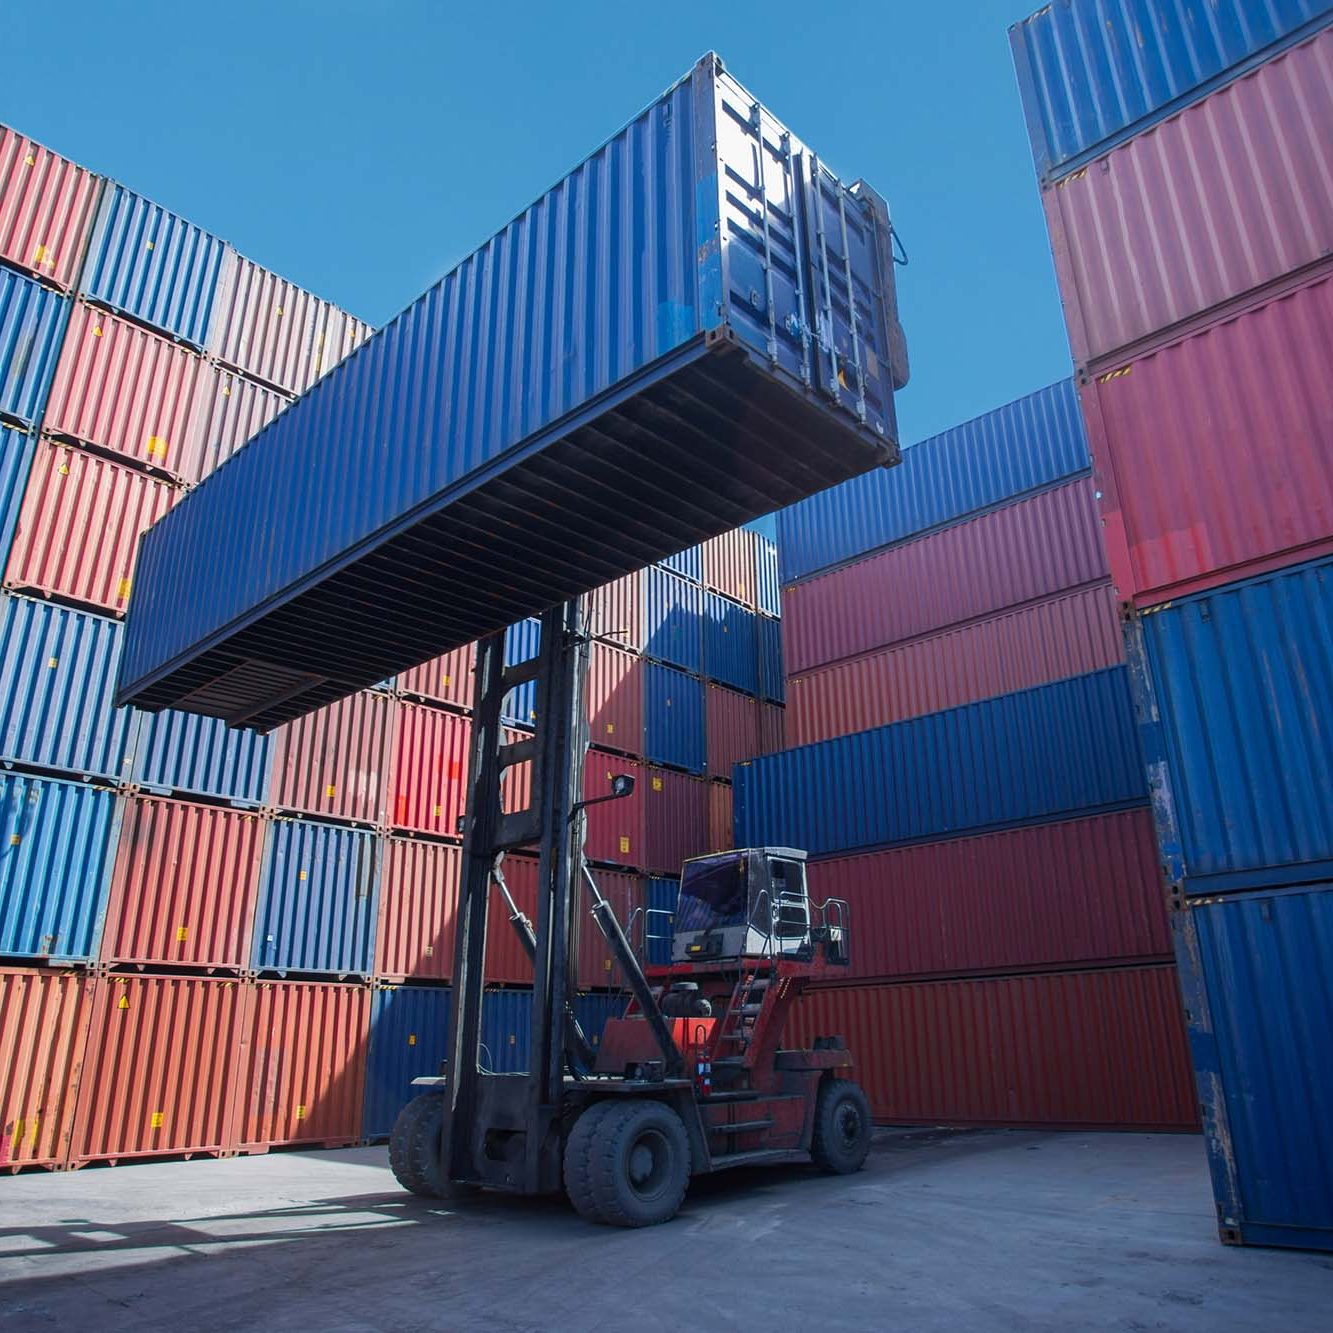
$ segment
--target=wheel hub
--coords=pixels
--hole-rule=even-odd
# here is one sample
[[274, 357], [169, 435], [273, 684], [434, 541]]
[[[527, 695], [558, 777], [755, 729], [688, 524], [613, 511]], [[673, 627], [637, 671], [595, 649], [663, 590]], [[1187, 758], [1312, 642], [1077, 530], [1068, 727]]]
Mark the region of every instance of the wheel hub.
[[637, 1185], [642, 1184], [652, 1172], [653, 1164], [653, 1154], [651, 1148], [640, 1142], [631, 1151], [629, 1167], [631, 1180]]
[[839, 1111], [837, 1119], [838, 1130], [843, 1143], [847, 1147], [853, 1146], [859, 1139], [861, 1127], [859, 1113], [856, 1107], [850, 1104], [844, 1104]]

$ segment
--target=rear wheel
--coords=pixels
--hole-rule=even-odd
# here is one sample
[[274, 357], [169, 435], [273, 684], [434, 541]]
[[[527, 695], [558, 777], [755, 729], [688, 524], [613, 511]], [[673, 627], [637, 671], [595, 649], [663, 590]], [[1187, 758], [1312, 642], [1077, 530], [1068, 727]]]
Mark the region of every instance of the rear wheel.
[[423, 1197], [434, 1198], [456, 1197], [473, 1193], [473, 1188], [449, 1181], [442, 1157], [442, 1139], [445, 1115], [445, 1099], [442, 1093], [423, 1093], [413, 1098], [399, 1113], [390, 1136], [389, 1153], [391, 1168], [400, 1185], [407, 1190]]
[[868, 1100], [860, 1086], [850, 1080], [834, 1079], [822, 1083], [817, 1096], [811, 1154], [813, 1162], [827, 1173], [849, 1174], [861, 1169], [869, 1151], [871, 1134], [871, 1118]]
[[669, 1220], [679, 1210], [690, 1176], [690, 1149], [684, 1126], [675, 1111], [661, 1102], [645, 1100], [599, 1102], [583, 1113], [568, 1138], [564, 1160], [564, 1177], [569, 1198], [581, 1215], [590, 1220], [625, 1227], [649, 1226]]

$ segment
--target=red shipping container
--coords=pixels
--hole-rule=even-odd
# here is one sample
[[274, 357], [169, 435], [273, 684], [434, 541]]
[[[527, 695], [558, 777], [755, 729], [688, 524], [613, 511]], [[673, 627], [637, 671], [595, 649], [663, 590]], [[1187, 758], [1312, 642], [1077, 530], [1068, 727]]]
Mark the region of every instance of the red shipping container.
[[198, 475], [186, 476], [186, 482], [197, 482], [225, 461], [274, 419], [292, 401], [287, 395], [251, 380], [240, 373], [206, 362], [200, 373], [193, 406], [190, 430], [193, 456], [198, 459]]
[[734, 764], [756, 756], [760, 749], [760, 704], [756, 699], [716, 684], [708, 684], [705, 701], [706, 759], [708, 773], [715, 778], [730, 780]]
[[1062, 966], [1092, 966], [1143, 958], [1168, 959], [1172, 949], [1151, 813], [1139, 809], [818, 861], [809, 866], [810, 891], [814, 899], [842, 898], [849, 904], [852, 946], [849, 980], [1050, 970]]
[[5, 575], [5, 586], [52, 596], [118, 614], [127, 606], [139, 536], [169, 509], [181, 491], [167, 483], [142, 472], [75, 448], [44, 441], [38, 444]]
[[453, 837], [458, 834], [458, 822], [465, 810], [471, 727], [469, 718], [420, 704], [401, 702], [399, 709], [388, 820], [393, 827]]
[[242, 1071], [238, 1118], [239, 1147], [246, 1152], [264, 1151], [273, 1146], [304, 1143], [333, 1147], [357, 1142], [361, 1134], [371, 991], [368, 986], [309, 982], [254, 982], [247, 1060]]
[[992, 617], [812, 670], [788, 680], [788, 743], [794, 747], [853, 733], [1112, 666], [1123, 660], [1123, 647], [1114, 594], [1109, 581], [1070, 593], [1063, 593]]
[[264, 821], [254, 814], [231, 808], [141, 796], [126, 796], [122, 801], [121, 828], [113, 869], [100, 957], [103, 962], [241, 970], [248, 969], [263, 849]]
[[644, 729], [643, 658], [599, 640], [591, 643], [587, 688], [587, 702], [591, 742], [596, 745], [634, 755], [642, 754]]
[[74, 307], [53, 380], [42, 426], [48, 433], [93, 445], [162, 471], [179, 480], [194, 481], [202, 474], [203, 454], [199, 436], [193, 432], [196, 399], [201, 381], [208, 377], [206, 363], [193, 350], [120, 317], [78, 302]]
[[1333, 279], [1329, 275], [1169, 345], [1081, 387], [1081, 397], [1096, 469], [1112, 575], [1119, 595], [1142, 607], [1319, 555], [1333, 546], [1333, 472], [1329, 465], [1333, 431]]
[[[574, 912], [578, 921], [574, 959], [576, 983], [580, 989], [624, 988], [628, 981], [616, 962], [605, 937], [591, 915], [590, 899], [585, 886], [575, 900]], [[606, 869], [595, 869], [593, 874], [601, 894], [610, 904], [623, 931], [632, 943], [641, 929], [639, 920], [644, 901], [643, 880], [634, 874]]]
[[1174, 966], [1150, 966], [1040, 975], [848, 987], [807, 992], [796, 1007], [792, 1046], [808, 1046], [817, 1035], [843, 1035], [855, 1060], [857, 1073], [878, 1123], [1095, 1130], [1194, 1131], [1199, 1128], [1193, 1078]]
[[86, 974], [25, 968], [0, 968], [0, 1172], [33, 1166], [60, 1167], [68, 1160], [77, 1095], [95, 995], [95, 981]]
[[646, 770], [635, 760], [600, 753], [594, 750], [587, 754], [584, 784], [585, 798], [609, 795], [611, 778], [619, 774], [627, 774], [636, 778], [634, 791], [630, 796], [594, 805], [586, 809], [587, 829], [586, 854], [589, 860], [631, 867], [641, 866], [644, 853], [644, 823]]
[[271, 778], [270, 803], [280, 810], [301, 812], [354, 823], [376, 824], [383, 818], [385, 777], [391, 751], [397, 701], [381, 692], [361, 691], [278, 730]]
[[639, 570], [589, 592], [584, 603], [584, 620], [586, 628], [592, 636], [605, 639], [635, 652], [643, 652], [647, 633], [644, 588], [646, 575], [644, 570]]
[[71, 1159], [74, 1165], [144, 1156], [219, 1154], [235, 1149], [236, 1090], [245, 1038], [249, 985], [216, 977], [110, 976], [98, 981], [87, 1059], [80, 1087]]
[[101, 188], [99, 177], [7, 127], [0, 126], [0, 257], [64, 290], [72, 287], [82, 263]]
[[1090, 478], [1081, 478], [783, 590], [783, 644], [789, 676], [1067, 590], [1105, 579], [1109, 572]]
[[474, 675], [476, 663], [476, 643], [471, 643], [421, 664], [400, 675], [397, 686], [403, 694], [469, 709], [474, 705]]
[[708, 847], [708, 783], [703, 779], [664, 769], [645, 769], [643, 869], [677, 876], [684, 860], [707, 853]]
[[1327, 30], [1313, 40], [1267, 62], [1046, 190], [1043, 196], [1074, 358], [1078, 364], [1093, 363], [1333, 253], [1333, 31]]
[[722, 534], [701, 544], [703, 586], [732, 598], [753, 610], [757, 605], [757, 538], [755, 533], [745, 528], [738, 528]]
[[786, 711], [784, 707], [775, 703], [760, 702], [759, 707], [759, 755], [765, 755], [775, 753], [788, 748]]
[[708, 844], [706, 850], [712, 852], [729, 850], [734, 847], [733, 819], [733, 789], [729, 783], [709, 782], [708, 787]]
[[[532, 964], [509, 918], [507, 906], [497, 887], [492, 887], [489, 899], [484, 968], [485, 982], [489, 985], [531, 985], [533, 981]], [[537, 906], [538, 862], [533, 856], [507, 855], [501, 869], [516, 907], [529, 918], [535, 929], [537, 924]]]
[[416, 980], [448, 981], [452, 974], [455, 946], [455, 930], [461, 870], [461, 850], [458, 845], [392, 837], [385, 840], [382, 865], [375, 970], [377, 976], [393, 981]]

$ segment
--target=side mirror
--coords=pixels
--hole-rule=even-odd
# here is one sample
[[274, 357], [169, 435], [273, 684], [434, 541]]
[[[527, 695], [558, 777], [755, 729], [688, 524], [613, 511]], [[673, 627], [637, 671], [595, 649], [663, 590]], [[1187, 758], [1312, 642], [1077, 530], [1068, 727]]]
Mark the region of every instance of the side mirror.
[[616, 774], [611, 779], [611, 795], [614, 800], [632, 795], [635, 788], [636, 779], [631, 774]]

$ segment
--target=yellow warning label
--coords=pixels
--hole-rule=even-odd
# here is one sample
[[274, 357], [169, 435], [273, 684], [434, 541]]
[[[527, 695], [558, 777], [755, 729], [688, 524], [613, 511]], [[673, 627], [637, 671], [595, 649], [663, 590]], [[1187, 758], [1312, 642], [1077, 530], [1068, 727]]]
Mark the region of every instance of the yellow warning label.
[[155, 436], [149, 436], [147, 444], [147, 452], [152, 456], [164, 456], [167, 451], [167, 442], [164, 438]]
[[1098, 377], [1098, 384], [1105, 384], [1114, 379], [1128, 376], [1131, 372], [1133, 366], [1126, 366], [1104, 374]]
[[47, 247], [43, 244], [38, 244], [35, 248], [33, 260], [34, 264], [42, 264], [48, 262], [48, 252]]
[[25, 165], [31, 167], [36, 165], [35, 157], [31, 153], [25, 157]]
[[229, 379], [222, 391], [223, 396], [231, 396], [232, 391], [230, 380]]
[[122, 995], [118, 1003], [118, 1008], [122, 1010], [128, 1010], [130, 1006], [127, 996]]
[[613, 964], [611, 959], [606, 958], [603, 965], [605, 971], [609, 973], [612, 969]]
[[424, 948], [424, 952], [426, 956], [433, 956], [433, 945], [427, 944]]
[[59, 658], [52, 656], [48, 661], [48, 667], [51, 669], [57, 669]]
[[415, 1046], [417, 1038], [415, 1034], [409, 1034], [408, 1039], [408, 1046]]
[[64, 476], [69, 475], [69, 469], [68, 465], [62, 463], [58, 469], [58, 474]]
[[153, 1111], [150, 1117], [150, 1128], [155, 1129], [159, 1129], [163, 1127], [164, 1123], [164, 1113], [161, 1111]]
[[118, 588], [118, 598], [123, 600], [129, 596], [132, 581], [128, 578], [123, 578], [119, 581]]
[[281, 318], [284, 314], [284, 309], [280, 306], [276, 308], [276, 316]]
[[508, 1040], [508, 1044], [512, 1046], [516, 1046], [516, 1038], [515, 1034], [510, 1033]]
[[19, 846], [22, 840], [21, 835], [17, 833], [11, 833], [9, 841], [11, 846]]
[[176, 930], [176, 938], [177, 942], [185, 942], [188, 938], [188, 927], [184, 925], [179, 925]]
[[438, 818], [442, 816], [442, 807], [439, 805], [435, 805], [433, 808], [434, 816]]
[[103, 336], [103, 331], [101, 325], [95, 325], [92, 330], [93, 336], [98, 337]]
[[303, 1105], [297, 1105], [295, 1112], [295, 1118], [300, 1121], [306, 1117], [306, 1107]]
[[614, 723], [609, 722], [605, 724], [606, 726], [606, 730], [607, 734], [614, 734]]
[[442, 687], [448, 687], [451, 685], [451, 676], [447, 674], [442, 676]]
[[155, 242], [151, 239], [146, 242], [146, 249], [151, 250], [155, 249]]
[[303, 881], [307, 879], [307, 871], [303, 869], [298, 872], [298, 880]]
[[628, 836], [623, 835], [619, 837], [619, 850], [620, 854], [630, 854], [630, 840]]
[[663, 790], [663, 782], [661, 778], [657, 776], [653, 776], [651, 784], [652, 790], [659, 792]]
[[336, 794], [336, 788], [334, 784], [328, 784], [326, 787], [326, 798], [333, 798]]

